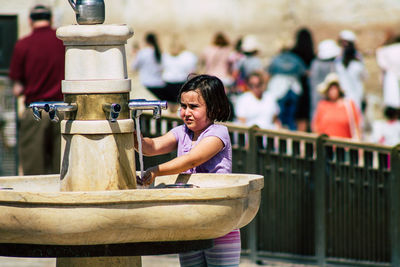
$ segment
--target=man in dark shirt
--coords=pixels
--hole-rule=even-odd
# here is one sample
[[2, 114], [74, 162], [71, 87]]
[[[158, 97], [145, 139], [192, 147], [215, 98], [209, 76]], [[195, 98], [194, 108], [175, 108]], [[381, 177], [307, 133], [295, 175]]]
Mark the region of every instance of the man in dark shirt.
[[[18, 41], [15, 45], [11, 61], [9, 77], [13, 82], [13, 92], [16, 97], [23, 95], [26, 107], [32, 102], [41, 101], [63, 101], [63, 96], [61, 90], [61, 82], [64, 78], [65, 48], [61, 40], [56, 37], [56, 31], [51, 28], [51, 10], [45, 6], [39, 5], [33, 8], [30, 13], [30, 25], [32, 29], [32, 33]], [[26, 109], [22, 117], [19, 122], [19, 157], [23, 170], [24, 175], [46, 174], [59, 173], [60, 167], [60, 146], [61, 140], [59, 123], [50, 122], [47, 112], [42, 112], [42, 120], [38, 122], [34, 120], [31, 109]]]

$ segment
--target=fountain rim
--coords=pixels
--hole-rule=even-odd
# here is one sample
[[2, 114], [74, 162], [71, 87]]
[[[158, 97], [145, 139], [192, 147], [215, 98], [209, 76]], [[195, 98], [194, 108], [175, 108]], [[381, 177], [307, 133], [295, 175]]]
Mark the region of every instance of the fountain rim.
[[[93, 204], [91, 205], [116, 204], [139, 203], [155, 203], [177, 201], [181, 201], [200, 202], [214, 200], [230, 200], [234, 199], [247, 198], [250, 192], [262, 190], [264, 184], [264, 180], [263, 176], [254, 174], [239, 174], [222, 174], [225, 176], [237, 177], [238, 175], [246, 177], [246, 179], [239, 179], [233, 185], [193, 188], [161, 188], [137, 189], [110, 190], [94, 191], [76, 191], [72, 192], [68, 191], [64, 192], [59, 191], [47, 192], [12, 190], [0, 190], [0, 203], [26, 203], [39, 205], [43, 204], [50, 205], [73, 205], [75, 206]], [[59, 175], [43, 175], [42, 178], [55, 177], [59, 177]], [[15, 176], [15, 178], [22, 178], [22, 176]], [[169, 176], [160, 176], [161, 179]], [[194, 174], [197, 176], [206, 174]], [[7, 178], [14, 178], [12, 175]], [[157, 194], [157, 199], [153, 198]], [[24, 178], [30, 176], [23, 176]]]

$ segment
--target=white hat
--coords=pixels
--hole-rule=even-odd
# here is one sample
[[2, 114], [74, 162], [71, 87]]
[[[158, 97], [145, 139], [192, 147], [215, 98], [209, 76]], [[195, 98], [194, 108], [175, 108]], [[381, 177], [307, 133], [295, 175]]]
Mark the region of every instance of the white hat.
[[334, 58], [338, 56], [340, 54], [341, 50], [340, 48], [334, 40], [330, 39], [326, 39], [326, 40], [321, 41], [318, 46], [318, 58], [324, 60]]
[[339, 85], [339, 89], [342, 93], [344, 96], [344, 92], [340, 85], [339, 77], [336, 73], [332, 72], [333, 73], [329, 73], [325, 78], [324, 81], [317, 86], [317, 89], [319, 93], [324, 95], [330, 87], [331, 85], [335, 83]]
[[259, 45], [257, 39], [254, 35], [248, 35], [244, 37], [241, 48], [242, 48], [242, 51], [247, 52], [254, 52], [258, 50], [259, 49]]
[[355, 33], [349, 30], [345, 30], [341, 31], [339, 35], [340, 39], [347, 41], [353, 42], [356, 41], [356, 37]]

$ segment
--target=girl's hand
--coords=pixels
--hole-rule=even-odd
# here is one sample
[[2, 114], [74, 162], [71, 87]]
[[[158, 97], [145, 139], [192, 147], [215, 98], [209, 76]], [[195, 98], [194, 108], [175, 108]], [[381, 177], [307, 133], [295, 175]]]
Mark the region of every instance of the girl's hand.
[[141, 179], [141, 181], [142, 185], [147, 186], [153, 183], [156, 177], [157, 175], [158, 177], [159, 168], [157, 165], [146, 170]]

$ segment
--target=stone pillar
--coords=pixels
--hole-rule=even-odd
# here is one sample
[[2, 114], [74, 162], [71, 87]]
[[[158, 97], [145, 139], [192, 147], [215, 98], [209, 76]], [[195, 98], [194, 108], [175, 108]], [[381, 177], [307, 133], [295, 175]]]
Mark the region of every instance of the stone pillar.
[[[65, 103], [77, 103], [77, 111], [73, 113], [66, 113], [65, 119], [62, 123], [61, 172], [61, 191], [85, 191], [131, 189], [136, 188], [135, 167], [133, 136], [134, 124], [130, 117], [128, 105], [131, 82], [127, 77], [125, 46], [126, 42], [133, 34], [132, 30], [125, 25], [70, 25], [62, 27], [57, 30], [57, 37], [63, 40], [66, 47], [65, 66], [65, 79], [62, 83], [62, 89]], [[103, 107], [114, 103], [119, 104], [121, 108], [118, 118], [114, 123], [107, 119], [110, 115]]]
[[[62, 27], [57, 30], [57, 35], [66, 45], [65, 79], [62, 83], [62, 91], [64, 95], [64, 102], [77, 104], [77, 112], [66, 112], [65, 117], [61, 124], [62, 141], [61, 150], [61, 191], [91, 191], [135, 189], [136, 185], [133, 130], [134, 132], [134, 123], [130, 117], [128, 105], [131, 82], [127, 77], [125, 46], [126, 42], [133, 34], [132, 30], [125, 25], [71, 25]], [[57, 258], [57, 266], [79, 267], [88, 266], [141, 267], [141, 257], [94, 257], [92, 258]], [[117, 121], [111, 121], [109, 112], [105, 107], [111, 104], [119, 104], [121, 108]]]

